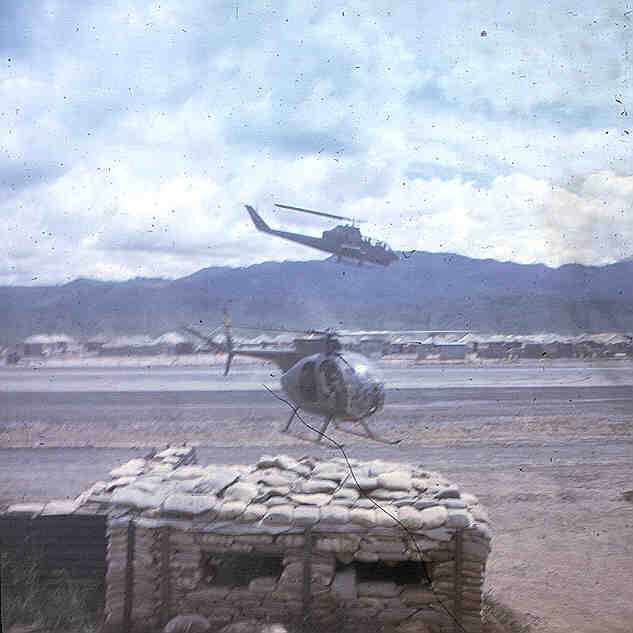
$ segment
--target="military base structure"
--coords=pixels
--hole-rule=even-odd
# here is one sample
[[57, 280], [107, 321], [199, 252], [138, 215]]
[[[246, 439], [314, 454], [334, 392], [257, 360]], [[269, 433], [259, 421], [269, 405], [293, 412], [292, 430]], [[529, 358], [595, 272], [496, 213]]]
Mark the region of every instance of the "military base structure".
[[[374, 358], [396, 359], [409, 356], [420, 362], [434, 361], [453, 362], [570, 359], [633, 359], [633, 334], [601, 333], [570, 336], [549, 333], [533, 334], [456, 333], [430, 334], [426, 332], [356, 331], [342, 331], [339, 336], [344, 348]], [[218, 345], [223, 343], [221, 335], [215, 335], [215, 348], [186, 332], [170, 331], [153, 338], [148, 335], [118, 336], [97, 335], [83, 341], [77, 341], [65, 334], [39, 334], [0, 349], [0, 358], [4, 358], [6, 364], [17, 364], [22, 358], [26, 361], [45, 358], [71, 359], [156, 357], [216, 353]], [[281, 349], [293, 345], [294, 335], [275, 332], [246, 335], [236, 332], [233, 341], [244, 348]]]
[[109, 513], [106, 588], [106, 620], [118, 627], [127, 619], [134, 630], [156, 629], [178, 613], [198, 613], [218, 625], [249, 618], [282, 621], [293, 628], [306, 629], [306, 623], [335, 626], [344, 623], [388, 630], [416, 623], [434, 631], [453, 631], [458, 624], [473, 632], [481, 629], [481, 605], [485, 566], [491, 543], [486, 513], [473, 496], [458, 490], [437, 473], [399, 463], [346, 461], [342, 458], [325, 461], [308, 457], [298, 460], [285, 456], [263, 457], [253, 466], [195, 466], [187, 449], [171, 448], [145, 460], [135, 460], [115, 471], [113, 481], [95, 486], [84, 496], [84, 502]]
[[315, 629], [410, 632], [481, 631], [482, 590], [491, 537], [486, 512], [474, 495], [463, 492], [436, 472], [404, 463], [304, 457], [298, 460], [284, 455], [262, 457], [254, 465], [197, 465], [194, 448], [175, 446], [132, 461], [112, 471], [110, 481], [98, 482], [74, 501], [52, 502], [42, 508], [13, 506], [5, 516], [27, 512], [49, 514], [55, 509], [69, 517], [101, 516], [106, 518], [105, 611], [104, 631], [156, 631], [176, 615], [198, 614], [207, 618], [214, 629], [230, 623], [249, 619], [283, 623], [292, 631]]

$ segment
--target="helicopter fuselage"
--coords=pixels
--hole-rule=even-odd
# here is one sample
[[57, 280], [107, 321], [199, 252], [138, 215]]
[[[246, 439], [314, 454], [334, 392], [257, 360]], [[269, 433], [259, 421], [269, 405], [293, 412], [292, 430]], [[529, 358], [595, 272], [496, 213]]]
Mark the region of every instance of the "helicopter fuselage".
[[281, 379], [282, 387], [290, 399], [299, 407], [307, 411], [346, 421], [357, 421], [365, 418], [382, 409], [385, 396], [384, 383], [376, 370], [364, 356], [350, 352], [338, 352], [329, 354], [318, 353], [303, 358], [282, 374]]
[[321, 238], [273, 229], [266, 224], [252, 206], [246, 205], [247, 210], [256, 228], [260, 231], [322, 251], [334, 254], [340, 259], [344, 258], [386, 266], [399, 258], [386, 243], [374, 241], [361, 235], [359, 229], [351, 225], [339, 226], [323, 233]]
[[[382, 377], [366, 357], [356, 353], [344, 351], [339, 341], [330, 330], [318, 338], [313, 338], [314, 331], [306, 338], [295, 339], [295, 348], [282, 350], [248, 349], [234, 347], [229, 320], [225, 315], [224, 327], [226, 340], [224, 349], [227, 354], [224, 375], [228, 375], [232, 358], [236, 356], [252, 357], [274, 362], [282, 370], [281, 385], [289, 401], [279, 398], [291, 406], [292, 414], [282, 431], [286, 433], [295, 417], [301, 418], [298, 413], [300, 409], [323, 416], [325, 420], [319, 430], [306, 425], [318, 435], [316, 442], [325, 437], [325, 432], [330, 423], [334, 422], [335, 427], [344, 432], [381, 442], [396, 444], [399, 440], [392, 441], [379, 437], [369, 428], [366, 419], [383, 408], [385, 399], [385, 387]], [[364, 433], [340, 427], [337, 422], [357, 423], [364, 429]]]

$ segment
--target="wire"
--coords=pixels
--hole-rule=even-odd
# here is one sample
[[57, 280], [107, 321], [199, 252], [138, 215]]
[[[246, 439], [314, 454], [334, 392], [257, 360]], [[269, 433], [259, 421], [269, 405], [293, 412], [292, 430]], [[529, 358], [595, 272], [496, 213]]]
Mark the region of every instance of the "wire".
[[[369, 500], [373, 505], [392, 519], [406, 534], [410, 538], [414, 545], [420, 562], [424, 563], [423, 555], [418, 545], [414, 535], [399, 519], [374, 500], [360, 485], [343, 445], [326, 434], [308, 423], [298, 413], [299, 407], [279, 395], [266, 385], [262, 385], [269, 393], [292, 409], [294, 414], [306, 427], [331, 443], [336, 448], [341, 451], [346, 463], [350, 474], [360, 494]], [[439, 597], [433, 587], [425, 565], [423, 565], [424, 573], [430, 588], [437, 601], [444, 610], [459, 628], [464, 633], [468, 633], [456, 616], [452, 612]], [[401, 621], [405, 621], [411, 618], [426, 607], [421, 607]]]

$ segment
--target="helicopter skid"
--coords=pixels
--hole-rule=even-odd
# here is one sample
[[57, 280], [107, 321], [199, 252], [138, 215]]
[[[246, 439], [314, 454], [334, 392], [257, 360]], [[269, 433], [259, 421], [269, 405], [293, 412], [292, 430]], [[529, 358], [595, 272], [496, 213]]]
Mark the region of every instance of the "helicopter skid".
[[333, 417], [326, 418], [323, 424], [320, 429], [313, 428], [307, 427], [316, 433], [318, 437], [316, 439], [310, 438], [305, 437], [295, 433], [290, 432], [289, 429], [291, 423], [297, 413], [297, 410], [294, 410], [292, 414], [285, 427], [281, 431], [281, 432], [292, 436], [302, 440], [316, 443], [320, 443], [323, 438], [326, 437], [324, 433], [328, 426], [333, 421]]
[[[335, 423], [334, 427], [336, 430], [349, 435], [353, 435], [359, 437], [390, 445], [398, 445], [402, 440], [390, 440], [377, 435], [367, 428], [362, 432], [344, 428]], [[280, 432], [300, 440], [316, 444], [320, 444], [324, 438], [328, 440], [327, 436], [319, 435], [315, 438], [306, 436], [299, 433], [284, 429], [283, 428]], [[315, 433], [319, 433], [316, 429]]]
[[368, 425], [361, 420], [358, 422], [364, 427], [364, 432], [355, 431], [353, 430], [344, 428], [340, 426], [341, 422], [335, 422], [335, 428], [344, 433], [373, 440], [377, 442], [392, 445], [398, 445], [402, 440], [391, 440], [382, 437], [376, 434], [370, 429]]
[[281, 433], [303, 441], [312, 443], [317, 444], [321, 444], [324, 436], [318, 436], [314, 438], [303, 435], [299, 433], [287, 430], [281, 430]]

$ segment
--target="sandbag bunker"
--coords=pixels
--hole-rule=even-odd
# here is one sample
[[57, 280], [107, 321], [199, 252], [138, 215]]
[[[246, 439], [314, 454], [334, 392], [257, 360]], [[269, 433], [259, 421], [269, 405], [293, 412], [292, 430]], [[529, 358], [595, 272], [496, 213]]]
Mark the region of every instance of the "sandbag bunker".
[[384, 461], [324, 460], [312, 457], [264, 456], [254, 465], [196, 465], [192, 448], [169, 448], [145, 459], [136, 459], [113, 471], [111, 482], [99, 482], [81, 496], [82, 506], [109, 513], [105, 612], [108, 629], [157, 630], [175, 615], [196, 613], [205, 616], [216, 627], [247, 618], [284, 623], [293, 631], [311, 626], [333, 630], [362, 625], [363, 630], [403, 631], [481, 631], [482, 586], [490, 542], [487, 514], [473, 495], [462, 492], [436, 473], [419, 466]]

